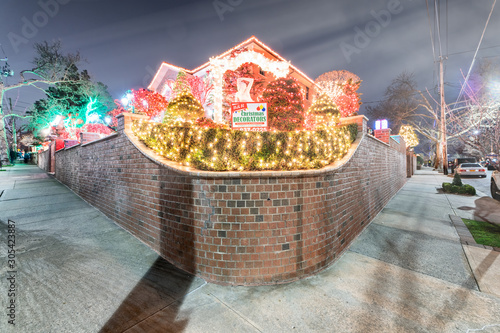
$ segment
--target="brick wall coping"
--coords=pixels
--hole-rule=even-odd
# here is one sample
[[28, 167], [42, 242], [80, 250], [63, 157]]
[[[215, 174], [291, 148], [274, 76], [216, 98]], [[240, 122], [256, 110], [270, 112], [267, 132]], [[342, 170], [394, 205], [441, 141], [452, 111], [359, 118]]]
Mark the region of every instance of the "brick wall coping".
[[343, 125], [347, 125], [356, 123], [359, 124], [360, 120], [365, 121], [363, 122], [368, 122], [369, 120], [366, 116], [362, 115], [358, 115], [358, 116], [347, 117], [343, 118], [345, 117], [340, 118], [340, 124]]
[[[148, 147], [133, 134], [131, 127], [132, 120], [148, 119], [148, 117], [134, 114], [121, 114], [116, 117], [125, 117], [124, 132], [127, 137], [132, 143], [142, 154], [155, 163], [181, 173], [188, 176], [203, 178], [249, 178], [272, 177], [300, 177], [315, 176], [328, 173], [332, 171], [337, 170], [350, 161], [360, 144], [365, 137], [364, 132], [358, 130], [358, 134], [356, 139], [353, 143], [344, 157], [328, 166], [318, 169], [299, 170], [287, 171], [255, 171], [233, 172], [219, 172], [198, 170], [184, 166], [176, 162], [171, 161], [161, 156]], [[364, 116], [357, 116], [357, 117], [366, 119]], [[354, 120], [352, 123], [356, 123]]]
[[82, 146], [83, 147], [93, 144], [110, 139], [114, 137], [119, 135], [120, 134], [116, 132], [109, 135], [94, 141], [88, 142], [84, 144], [79, 144], [69, 147], [61, 149], [55, 152], [57, 153], [61, 151], [69, 150], [74, 148]]

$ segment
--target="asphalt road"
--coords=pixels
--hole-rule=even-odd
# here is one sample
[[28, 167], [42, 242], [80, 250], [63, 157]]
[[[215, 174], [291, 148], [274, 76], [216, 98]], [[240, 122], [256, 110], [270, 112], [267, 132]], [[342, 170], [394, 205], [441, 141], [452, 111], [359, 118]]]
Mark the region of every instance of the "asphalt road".
[[[485, 178], [471, 177], [463, 177], [461, 178], [463, 183], [468, 184], [475, 187], [477, 192], [478, 191], [482, 192], [485, 194], [489, 197], [491, 197], [490, 189], [491, 175], [493, 171], [487, 171], [487, 177]], [[450, 176], [453, 177], [453, 175]]]

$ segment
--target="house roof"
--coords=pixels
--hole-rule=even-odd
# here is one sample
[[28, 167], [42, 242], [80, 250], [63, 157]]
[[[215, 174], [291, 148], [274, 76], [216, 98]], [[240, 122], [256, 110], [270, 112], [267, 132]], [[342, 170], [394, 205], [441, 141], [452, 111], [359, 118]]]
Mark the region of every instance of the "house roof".
[[[160, 67], [148, 88], [150, 89], [155, 86], [158, 87], [159, 83], [158, 79], [161, 81], [168, 68], [170, 68], [178, 72], [181, 71], [192, 75], [206, 68], [210, 65], [210, 60], [202, 65], [192, 70], [190, 70], [164, 62], [162, 63]], [[252, 45], [252, 44], [266, 51], [275, 58], [280, 61], [287, 61], [277, 53], [254, 36], [253, 36], [248, 39], [214, 58], [218, 59], [223, 58], [227, 56], [232, 52], [239, 49]], [[314, 81], [301, 71], [294, 66], [290, 64], [291, 72], [296, 72], [306, 80], [312, 84], [314, 84]]]

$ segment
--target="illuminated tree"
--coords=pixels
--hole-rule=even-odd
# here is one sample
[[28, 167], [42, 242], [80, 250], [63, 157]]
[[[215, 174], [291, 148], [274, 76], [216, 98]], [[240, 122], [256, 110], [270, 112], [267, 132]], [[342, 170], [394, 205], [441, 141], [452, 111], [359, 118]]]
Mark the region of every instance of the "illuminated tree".
[[168, 114], [175, 118], [180, 118], [187, 121], [194, 121], [199, 118], [204, 117], [204, 110], [200, 102], [196, 100], [191, 92], [187, 90], [180, 94], [169, 103], [168, 108]]
[[209, 73], [202, 78], [194, 75], [189, 75], [181, 71], [180, 70], [175, 81], [168, 81], [167, 84], [170, 89], [170, 95], [167, 97], [171, 100], [178, 96], [181, 93], [186, 90], [191, 92], [195, 98], [199, 101], [201, 105], [206, 106], [210, 106], [213, 102], [213, 93], [214, 87], [212, 78], [208, 75]]
[[78, 130], [87, 123], [105, 123], [107, 114], [112, 107], [113, 101], [105, 85], [99, 82], [95, 83], [91, 81], [89, 76], [86, 71], [79, 73], [75, 65], [72, 70], [71, 81], [58, 83], [54, 86], [46, 90], [47, 99], [36, 101], [32, 110], [28, 112], [31, 116], [29, 126], [33, 130], [35, 135], [39, 136], [41, 131], [55, 124], [65, 127], [69, 137], [73, 139], [78, 139]]
[[5, 93], [11, 90], [28, 87], [44, 90], [47, 85], [52, 85], [56, 83], [71, 80], [70, 76], [72, 67], [80, 62], [80, 57], [79, 53], [71, 54], [72, 53], [64, 54], [61, 49], [61, 42], [55, 42], [50, 44], [46, 42], [34, 44], [36, 55], [33, 60], [34, 68], [30, 70], [24, 70], [19, 73], [20, 78], [19, 83], [11, 85], [7, 85], [0, 79], [0, 160], [7, 160], [9, 155], [9, 151], [5, 129], [5, 125], [4, 121], [5, 117], [19, 117], [24, 118], [25, 116], [12, 113], [5, 115], [3, 106]]
[[134, 112], [137, 113], [147, 115], [151, 119], [159, 115], [166, 110], [168, 106], [168, 102], [165, 97], [160, 94], [156, 92], [145, 89], [140, 89], [138, 90], [132, 90], [133, 97], [131, 101], [133, 108]]
[[110, 126], [116, 130], [116, 129], [118, 125], [118, 121], [116, 117], [120, 114], [121, 114], [128, 111], [123, 107], [123, 106], [121, 102], [117, 100], [114, 100], [115, 106], [116, 107], [112, 110], [108, 112], [108, 114], [111, 118], [111, 122]]
[[379, 103], [373, 106], [371, 105], [366, 107], [368, 117], [373, 120], [382, 119], [387, 119], [393, 132], [394, 133], [398, 133], [402, 124], [415, 119], [417, 110], [422, 102], [420, 94], [418, 93], [417, 84], [413, 74], [405, 72], [403, 72], [393, 79], [390, 85], [386, 89], [383, 100]]
[[355, 74], [345, 70], [340, 70], [338, 71], [333, 71], [327, 72], [319, 76], [315, 81], [315, 83], [320, 85], [322, 88], [327, 90], [334, 87], [333, 83], [337, 84], [346, 82], [350, 80], [357, 83], [362, 80]]
[[404, 140], [408, 148], [409, 147], [416, 147], [419, 143], [418, 137], [417, 136], [412, 126], [408, 125], [402, 125], [399, 134]]
[[319, 76], [315, 81], [317, 89], [316, 90], [316, 95], [325, 94], [329, 96], [332, 101], [336, 104], [342, 117], [348, 117], [359, 111], [361, 103], [360, 94], [356, 91], [360, 88], [361, 81], [358, 76], [348, 71], [343, 70], [341, 71], [333, 71], [325, 73]]
[[316, 116], [316, 120], [317, 124], [336, 125], [339, 121], [340, 113], [337, 106], [333, 102], [327, 94], [322, 93], [313, 103], [307, 112]]
[[291, 78], [280, 78], [269, 83], [262, 95], [263, 100], [268, 103], [268, 124], [271, 129], [275, 129], [281, 131], [290, 131], [300, 129], [303, 127], [304, 117], [304, 108], [302, 92], [299, 85], [295, 79]]
[[483, 60], [475, 68], [465, 86], [464, 93], [466, 100], [464, 109], [449, 114], [448, 119], [449, 120], [448, 131], [453, 133], [457, 132], [461, 134], [457, 137], [464, 148], [464, 154], [470, 155], [482, 158], [492, 153], [498, 153], [500, 150], [500, 81], [497, 80], [500, 76], [500, 62], [488, 61]]
[[214, 86], [213, 81], [208, 75], [202, 78], [195, 76], [191, 76], [188, 78], [188, 82], [191, 92], [195, 98], [199, 101], [201, 105], [207, 107], [213, 104], [213, 94]]
[[106, 135], [112, 134], [113, 130], [109, 127], [101, 123], [88, 123], [90, 124], [85, 124], [82, 128], [82, 132], [88, 132], [101, 134]]

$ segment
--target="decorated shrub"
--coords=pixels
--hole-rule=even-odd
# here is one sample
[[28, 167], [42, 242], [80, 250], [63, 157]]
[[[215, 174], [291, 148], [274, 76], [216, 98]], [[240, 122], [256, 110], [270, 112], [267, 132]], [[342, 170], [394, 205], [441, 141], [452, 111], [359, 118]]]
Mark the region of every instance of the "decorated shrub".
[[167, 109], [168, 103], [164, 96], [156, 92], [145, 89], [141, 89], [137, 90], [132, 90], [133, 98], [132, 102], [133, 104], [134, 112], [137, 113], [146, 115], [151, 118], [153, 118], [161, 113]]
[[346, 154], [352, 141], [349, 127], [338, 127], [326, 128], [314, 131], [268, 132], [256, 132], [236, 131], [226, 128], [212, 127], [209, 120], [200, 119], [196, 122], [205, 127], [194, 127], [186, 123], [161, 124], [141, 121], [134, 122], [133, 129], [135, 135], [158, 154], [168, 159], [200, 170], [221, 171], [266, 170], [286, 170], [315, 169], [323, 167], [340, 159]]
[[273, 129], [281, 131], [290, 131], [302, 129], [304, 122], [304, 109], [303, 98], [300, 87], [294, 78], [280, 78], [268, 84], [262, 96], [263, 100], [268, 103], [268, 122], [270, 129]]
[[316, 121], [317, 125], [325, 124], [326, 125], [335, 125], [339, 122], [340, 114], [339, 110], [328, 95], [323, 93], [315, 100], [309, 109], [308, 113], [313, 115], [316, 117]]
[[357, 92], [360, 86], [361, 82], [360, 78], [356, 75], [350, 72], [343, 70], [338, 71], [333, 71], [322, 74], [315, 81], [316, 85], [319, 89], [315, 92], [319, 94], [326, 93], [338, 108], [342, 117], [348, 117], [356, 114], [359, 110], [361, 104], [360, 93]]
[[170, 116], [174, 118], [180, 118], [187, 121], [194, 121], [199, 118], [204, 117], [204, 109], [198, 100], [187, 89], [181, 93], [169, 103], [167, 111], [168, 115], [164, 118], [164, 122], [168, 122], [166, 120]]

